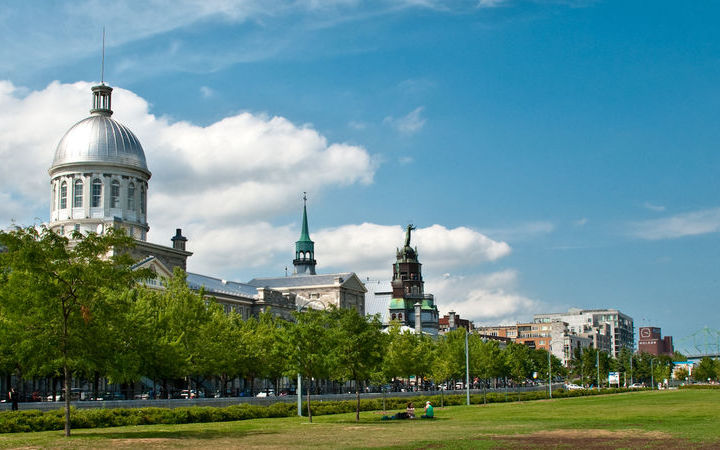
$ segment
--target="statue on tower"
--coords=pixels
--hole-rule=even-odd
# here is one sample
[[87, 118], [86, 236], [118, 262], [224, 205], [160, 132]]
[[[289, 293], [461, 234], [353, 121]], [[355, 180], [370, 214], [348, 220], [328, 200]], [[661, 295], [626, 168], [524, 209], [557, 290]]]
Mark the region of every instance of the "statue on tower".
[[411, 235], [411, 231], [416, 229], [417, 228], [412, 225], [414, 224], [408, 224], [407, 226], [405, 240], [405, 247], [410, 247]]

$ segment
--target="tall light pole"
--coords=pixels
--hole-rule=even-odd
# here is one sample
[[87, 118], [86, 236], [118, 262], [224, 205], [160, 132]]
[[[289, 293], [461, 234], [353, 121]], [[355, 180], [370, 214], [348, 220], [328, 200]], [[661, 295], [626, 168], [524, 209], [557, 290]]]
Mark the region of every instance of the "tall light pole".
[[596, 358], [597, 378], [597, 389], [599, 392], [600, 388], [600, 375], [599, 358], [599, 354], [600, 352], [599, 347], [596, 352]]
[[633, 354], [631, 351], [630, 358], [630, 369], [631, 381], [631, 385], [634, 384], [633, 375], [634, 375], [633, 370]]
[[651, 369], [651, 390], [654, 390], [654, 373], [653, 366], [654, 360], [652, 357], [650, 361]]
[[551, 352], [552, 346], [551, 341], [548, 345], [548, 368], [549, 398], [552, 399], [552, 385], [551, 366]]
[[469, 378], [469, 347], [468, 338], [469, 332], [466, 328], [465, 339], [465, 345], [466, 367], [466, 403], [469, 407], [470, 403], [470, 394], [469, 389], [470, 391]]

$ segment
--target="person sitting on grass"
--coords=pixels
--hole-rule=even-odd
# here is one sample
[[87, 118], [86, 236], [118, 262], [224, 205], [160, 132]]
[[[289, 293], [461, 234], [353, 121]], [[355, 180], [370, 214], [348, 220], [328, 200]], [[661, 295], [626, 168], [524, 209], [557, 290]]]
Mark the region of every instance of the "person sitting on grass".
[[425, 414], [420, 417], [423, 419], [430, 419], [434, 418], [434, 411], [430, 401], [427, 401], [425, 407]]
[[415, 419], [415, 411], [414, 404], [411, 402], [409, 402], [407, 406], [406, 412], [408, 416], [409, 419]]

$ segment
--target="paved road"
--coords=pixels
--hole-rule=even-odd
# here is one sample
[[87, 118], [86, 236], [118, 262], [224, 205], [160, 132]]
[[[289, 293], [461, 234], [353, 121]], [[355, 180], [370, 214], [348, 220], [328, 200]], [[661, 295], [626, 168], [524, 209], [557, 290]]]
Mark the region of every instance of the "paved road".
[[[221, 407], [242, 404], [269, 405], [277, 402], [296, 403], [298, 398], [294, 396], [264, 397], [266, 398], [249, 397], [204, 398], [192, 399], [119, 400], [107, 401], [74, 401], [70, 404], [78, 409], [103, 408], [132, 408], [155, 407], [174, 408], [192, 406], [208, 406]], [[40, 410], [45, 411], [57, 409], [64, 407], [64, 402], [28, 402], [19, 404], [19, 410]], [[355, 393], [343, 394], [311, 395], [311, 401], [315, 402], [345, 400], [355, 400]], [[419, 391], [415, 392], [388, 392], [386, 397], [406, 397], [410, 398], [422, 395], [440, 395], [440, 391]], [[535, 386], [524, 388], [511, 389], [507, 392], [547, 390], [547, 386]], [[361, 399], [382, 398], [383, 393], [361, 393]], [[454, 391], [445, 391], [445, 395], [464, 395], [466, 390], [456, 390]], [[0, 403], [0, 411], [10, 410], [12, 406], [8, 403]], [[506, 392], [503, 387], [496, 390], [490, 389], [486, 392]], [[471, 394], [482, 394], [482, 390], [470, 390]], [[553, 385], [553, 389], [560, 388], [562, 384]], [[303, 401], [307, 398], [303, 395]]]

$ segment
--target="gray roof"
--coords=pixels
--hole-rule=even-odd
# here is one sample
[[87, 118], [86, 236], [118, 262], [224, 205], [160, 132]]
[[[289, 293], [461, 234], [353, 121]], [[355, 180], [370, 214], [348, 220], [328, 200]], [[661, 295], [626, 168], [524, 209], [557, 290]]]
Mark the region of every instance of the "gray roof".
[[126, 127], [106, 115], [100, 114], [94, 114], [72, 126], [65, 134], [56, 148], [52, 168], [72, 164], [100, 163], [127, 166], [138, 169], [149, 174], [143, 149], [137, 137]]
[[192, 289], [199, 289], [204, 286], [206, 293], [213, 293], [237, 296], [248, 298], [256, 298], [258, 294], [256, 287], [248, 284], [229, 281], [198, 274], [187, 272], [187, 284]]
[[332, 285], [338, 277], [342, 279], [341, 284], [353, 276], [354, 272], [327, 274], [317, 275], [296, 275], [284, 277], [262, 278], [255, 278], [246, 283], [258, 287], [278, 288], [283, 287], [315, 286], [324, 285]]

